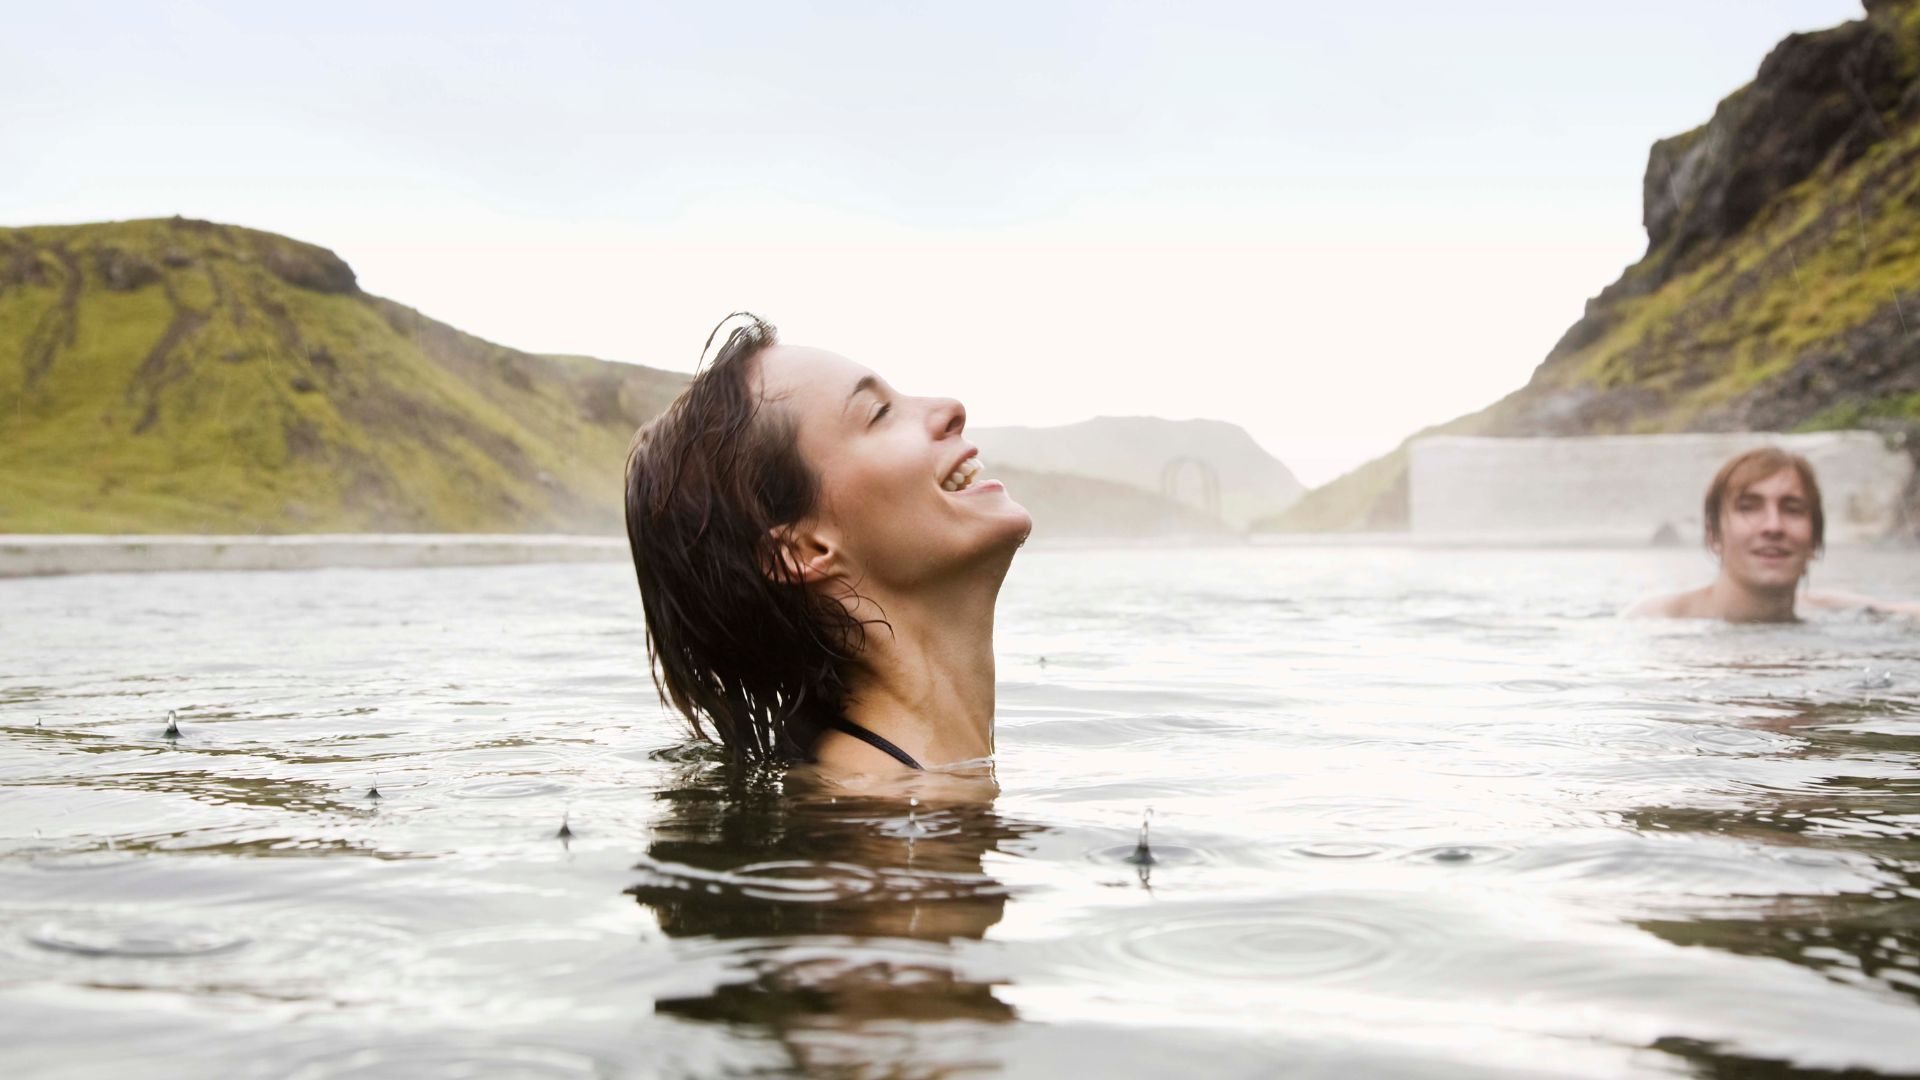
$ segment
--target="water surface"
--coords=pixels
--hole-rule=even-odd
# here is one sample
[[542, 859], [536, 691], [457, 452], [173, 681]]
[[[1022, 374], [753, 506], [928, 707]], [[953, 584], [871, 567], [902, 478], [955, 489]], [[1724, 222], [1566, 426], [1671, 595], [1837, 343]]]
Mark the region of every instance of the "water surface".
[[[1002, 600], [998, 799], [973, 804], [831, 795], [768, 775], [735, 777], [661, 710], [646, 679], [631, 571], [618, 565], [81, 577], [0, 582], [0, 1020], [10, 1074], [80, 1076], [135, 1062], [142, 1077], [866, 1075], [1737, 1076], [1920, 1073], [1920, 624], [1861, 616], [1770, 628], [1617, 621], [1611, 613], [1643, 592], [1705, 580], [1699, 553], [1244, 548], [1023, 552]], [[1838, 552], [1816, 567], [1817, 584], [1920, 597], [1920, 562], [1909, 553]]]

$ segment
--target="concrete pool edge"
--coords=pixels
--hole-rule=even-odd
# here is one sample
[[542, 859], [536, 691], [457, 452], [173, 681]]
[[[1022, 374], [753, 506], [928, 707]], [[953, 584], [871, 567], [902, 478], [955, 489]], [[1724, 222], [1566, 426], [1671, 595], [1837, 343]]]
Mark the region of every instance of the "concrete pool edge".
[[624, 538], [569, 535], [464, 534], [162, 535], [0, 534], [0, 578], [131, 572], [275, 570], [339, 568], [407, 568], [567, 562], [621, 561], [629, 556]]

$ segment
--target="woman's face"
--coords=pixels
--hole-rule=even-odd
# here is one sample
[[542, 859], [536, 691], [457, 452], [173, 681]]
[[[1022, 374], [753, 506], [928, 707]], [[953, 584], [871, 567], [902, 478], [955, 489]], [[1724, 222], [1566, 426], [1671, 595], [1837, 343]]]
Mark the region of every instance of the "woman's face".
[[832, 572], [856, 582], [905, 590], [963, 572], [984, 562], [1003, 561], [1031, 530], [1031, 516], [972, 460], [978, 451], [963, 437], [966, 412], [957, 400], [901, 395], [871, 370], [835, 353], [811, 348], [775, 345], [757, 357], [757, 376], [762, 395], [794, 419], [800, 453], [821, 482], [820, 502], [796, 539], [803, 560], [828, 551]]

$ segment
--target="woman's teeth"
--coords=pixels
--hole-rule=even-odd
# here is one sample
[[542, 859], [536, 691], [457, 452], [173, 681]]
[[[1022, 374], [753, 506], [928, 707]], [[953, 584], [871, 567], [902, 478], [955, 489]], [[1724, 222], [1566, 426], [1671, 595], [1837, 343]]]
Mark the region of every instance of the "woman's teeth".
[[941, 487], [948, 492], [956, 492], [969, 487], [983, 470], [977, 458], [968, 458], [942, 481]]

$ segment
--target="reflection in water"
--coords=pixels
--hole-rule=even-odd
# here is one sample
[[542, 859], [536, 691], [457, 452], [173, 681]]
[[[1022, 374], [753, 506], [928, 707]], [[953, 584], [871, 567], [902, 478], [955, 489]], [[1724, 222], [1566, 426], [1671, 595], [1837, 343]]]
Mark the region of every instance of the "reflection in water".
[[844, 1035], [866, 1036], [853, 1061], [871, 1061], [873, 1036], [908, 1021], [1006, 1022], [1015, 1018], [1015, 1010], [996, 996], [997, 981], [967, 974], [961, 942], [980, 940], [1004, 915], [1008, 889], [983, 870], [983, 856], [1037, 829], [1001, 819], [991, 801], [923, 800], [916, 797], [851, 793], [799, 775], [739, 774], [721, 761], [682, 764], [658, 797], [672, 808], [658, 824], [629, 893], [652, 911], [684, 963], [711, 971], [715, 985], [657, 1002], [657, 1011], [693, 1019], [757, 1026], [784, 1045], [798, 1068], [843, 1065]]
[[[1776, 757], [1830, 764], [1833, 769], [1783, 789], [1763, 790], [1734, 806], [1647, 806], [1626, 815], [1639, 830], [1683, 835], [1727, 837], [1771, 849], [1777, 859], [1817, 864], [1850, 857], [1869, 867], [1877, 886], [1865, 891], [1718, 900], [1711, 909], [1687, 917], [1669, 912], [1636, 921], [1638, 927], [1676, 945], [1704, 947], [1742, 956], [1766, 958], [1808, 968], [1838, 983], [1920, 1000], [1920, 818], [1913, 813], [1920, 786], [1910, 767], [1920, 751], [1920, 733], [1860, 726], [1911, 710], [1914, 702], [1862, 701], [1796, 702], [1773, 700], [1740, 702], [1766, 712], [1753, 726], [1798, 737], [1799, 743]], [[1655, 1047], [1688, 1059], [1706, 1077], [1869, 1075], [1863, 1072], [1817, 1072], [1747, 1055], [1703, 1040], [1666, 1038]], [[1852, 775], [1874, 761], [1892, 766], [1882, 775]], [[1891, 680], [1882, 681], [1863, 688], [1886, 690]]]

